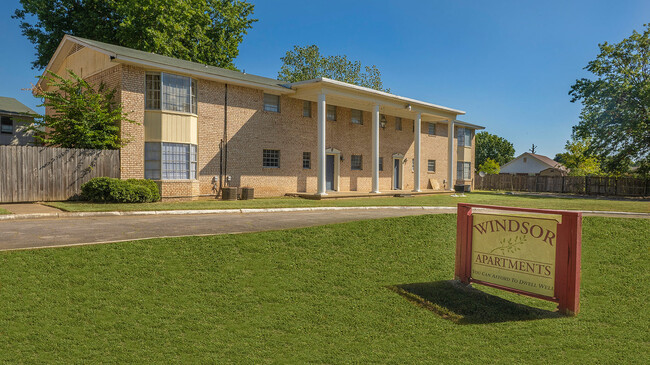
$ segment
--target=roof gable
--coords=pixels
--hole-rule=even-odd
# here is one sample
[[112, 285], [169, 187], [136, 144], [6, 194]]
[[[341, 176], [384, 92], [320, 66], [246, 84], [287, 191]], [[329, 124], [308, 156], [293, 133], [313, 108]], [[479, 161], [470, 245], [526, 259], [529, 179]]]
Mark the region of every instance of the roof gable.
[[10, 97], [0, 97], [0, 114], [7, 114], [27, 116], [31, 116], [37, 114], [37, 113], [14, 98]]

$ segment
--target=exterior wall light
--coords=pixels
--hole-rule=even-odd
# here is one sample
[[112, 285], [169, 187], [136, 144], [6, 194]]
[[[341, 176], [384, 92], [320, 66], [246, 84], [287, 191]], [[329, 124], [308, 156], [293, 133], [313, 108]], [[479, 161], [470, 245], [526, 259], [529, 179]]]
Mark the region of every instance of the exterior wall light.
[[382, 129], [385, 129], [387, 122], [385, 115], [381, 115], [380, 121], [380, 125]]

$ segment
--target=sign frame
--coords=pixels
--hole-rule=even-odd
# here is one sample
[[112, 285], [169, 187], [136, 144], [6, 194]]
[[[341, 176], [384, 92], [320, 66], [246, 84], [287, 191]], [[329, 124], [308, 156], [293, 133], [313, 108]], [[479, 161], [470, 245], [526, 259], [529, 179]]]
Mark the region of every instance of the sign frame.
[[[455, 265], [455, 279], [465, 284], [476, 283], [494, 288], [558, 303], [558, 311], [568, 315], [576, 315], [579, 311], [579, 299], [581, 252], [582, 212], [541, 209], [509, 207], [462, 203], [458, 203], [457, 210], [457, 231]], [[472, 262], [473, 208], [478, 208], [501, 211], [558, 215], [562, 217], [561, 222], [557, 225], [554, 296], [547, 296], [471, 278]]]

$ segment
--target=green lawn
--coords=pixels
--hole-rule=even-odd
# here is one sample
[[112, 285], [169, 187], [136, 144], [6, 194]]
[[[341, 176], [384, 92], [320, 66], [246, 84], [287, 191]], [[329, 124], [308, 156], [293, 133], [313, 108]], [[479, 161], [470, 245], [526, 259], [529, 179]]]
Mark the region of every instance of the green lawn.
[[4, 209], [0, 208], [0, 214], [10, 214], [12, 213]]
[[459, 202], [463, 202], [479, 204], [504, 205], [523, 207], [577, 210], [621, 211], [636, 212], [650, 212], [650, 201], [630, 200], [626, 201], [616, 200], [571, 198], [560, 198], [532, 196], [507, 195], [502, 193], [488, 192], [473, 192], [463, 198], [453, 197], [449, 195], [440, 195], [418, 196], [403, 198], [390, 197], [384, 198], [360, 198], [316, 201], [298, 198], [285, 197], [281, 198], [266, 198], [243, 201], [202, 200], [198, 201], [184, 202], [130, 204], [102, 204], [79, 202], [56, 202], [47, 204], [65, 211], [114, 211], [215, 209], [260, 208], [303, 207], [336, 206], [346, 207], [363, 206], [454, 206]]
[[[461, 290], [446, 282], [454, 275], [455, 215], [431, 215], [358, 222], [284, 231], [220, 236], [162, 239], [89, 246], [0, 253], [0, 363], [394, 363], [541, 364], [650, 363], [649, 255], [650, 219], [584, 218], [581, 300], [581, 313], [576, 317], [563, 317], [550, 312], [555, 304], [478, 286], [483, 292]], [[484, 291], [505, 299], [485, 296]], [[417, 304], [423, 296], [428, 302]]]

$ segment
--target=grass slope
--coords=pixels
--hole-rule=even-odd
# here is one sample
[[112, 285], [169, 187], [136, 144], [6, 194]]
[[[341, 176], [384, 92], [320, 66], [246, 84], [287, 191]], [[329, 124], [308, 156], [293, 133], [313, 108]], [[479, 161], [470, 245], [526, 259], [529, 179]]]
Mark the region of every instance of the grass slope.
[[346, 207], [365, 206], [454, 206], [459, 202], [479, 204], [504, 205], [520, 207], [578, 210], [620, 211], [639, 212], [650, 212], [650, 201], [631, 201], [596, 199], [588, 199], [569, 197], [561, 198], [534, 196], [506, 195], [502, 193], [486, 192], [474, 192], [461, 199], [448, 195], [440, 195], [418, 196], [403, 198], [388, 197], [384, 198], [363, 198], [328, 200], [321, 201], [287, 197], [279, 198], [267, 198], [243, 201], [204, 200], [187, 202], [165, 202], [138, 204], [103, 204], [80, 202], [56, 202], [47, 204], [65, 211], [114, 211], [215, 209], [260, 208], [336, 206]]
[[[457, 290], [445, 282], [453, 276], [455, 224], [454, 215], [432, 215], [357, 222], [295, 230], [222, 236], [163, 239], [79, 247], [0, 253], [0, 362], [59, 363], [83, 362], [188, 363], [421, 363], [425, 362], [448, 363], [649, 363], [648, 302], [650, 220], [602, 218], [584, 219], [581, 304], [583, 309], [577, 318], [559, 317], [550, 312], [555, 304], [486, 288], [481, 291], [498, 295], [503, 299]], [[397, 287], [435, 303], [432, 311], [394, 292]], [[438, 316], [442, 309], [455, 322]]]

